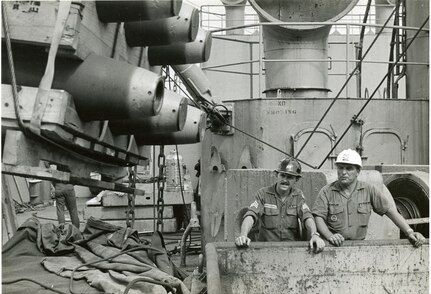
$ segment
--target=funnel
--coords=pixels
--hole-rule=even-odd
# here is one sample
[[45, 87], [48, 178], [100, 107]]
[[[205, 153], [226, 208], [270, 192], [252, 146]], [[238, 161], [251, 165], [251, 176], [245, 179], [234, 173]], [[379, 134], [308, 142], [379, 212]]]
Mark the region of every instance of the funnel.
[[[240, 26], [244, 25], [245, 12], [245, 8], [246, 0], [221, 0], [221, 1], [225, 7], [226, 13], [226, 27]], [[226, 31], [227, 36], [228, 35], [234, 35], [243, 34], [245, 30], [241, 29], [235, 29], [237, 30], [232, 30]]]
[[[298, 62], [267, 61], [265, 65], [266, 69], [266, 88], [265, 93], [268, 98], [326, 98], [328, 90], [327, 79], [328, 74], [327, 53], [327, 39], [332, 25], [291, 25], [287, 24], [282, 26], [278, 25], [263, 25], [263, 32], [264, 52], [266, 60], [298, 60]], [[260, 22], [264, 23], [291, 22], [335, 22], [350, 11], [359, 0], [248, 0], [259, 16]]]

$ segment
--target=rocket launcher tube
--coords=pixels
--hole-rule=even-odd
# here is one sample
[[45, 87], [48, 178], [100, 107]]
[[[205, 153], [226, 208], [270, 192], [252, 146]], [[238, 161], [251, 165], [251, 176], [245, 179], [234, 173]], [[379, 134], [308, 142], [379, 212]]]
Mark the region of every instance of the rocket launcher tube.
[[96, 1], [96, 8], [99, 20], [102, 22], [124, 22], [165, 18], [178, 15], [180, 9], [182, 4], [182, 0], [163, 0], [165, 1], [153, 0], [138, 1]]
[[188, 144], [197, 143], [202, 141], [205, 133], [206, 127], [206, 114], [201, 110], [195, 107], [189, 106], [188, 109], [188, 113], [184, 128], [181, 131], [169, 133], [162, 133], [143, 135], [135, 135], [135, 139], [138, 146], [145, 145], [167, 145], [184, 144]]
[[183, 4], [180, 11], [179, 15], [168, 18], [154, 20], [130, 22], [126, 22], [124, 25], [125, 35], [127, 43], [130, 47], [141, 46], [151, 46], [168, 45], [176, 43], [185, 43], [194, 41], [197, 35], [199, 26], [199, 14], [198, 10], [188, 5]]
[[116, 135], [127, 134], [136, 134], [144, 135], [156, 133], [172, 132], [181, 131], [185, 124], [187, 115], [188, 105], [187, 99], [176, 93], [165, 89], [165, 93], [162, 106], [160, 112], [154, 116], [143, 118], [110, 121], [109, 124], [111, 132]]

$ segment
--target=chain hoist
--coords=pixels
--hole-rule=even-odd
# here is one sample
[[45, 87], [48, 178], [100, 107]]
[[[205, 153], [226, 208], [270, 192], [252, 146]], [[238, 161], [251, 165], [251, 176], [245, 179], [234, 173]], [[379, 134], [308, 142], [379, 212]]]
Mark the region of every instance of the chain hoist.
[[[129, 228], [133, 229], [134, 225], [135, 217], [135, 204], [136, 190], [134, 190], [132, 194], [130, 193], [127, 194], [128, 200], [128, 204], [126, 212], [126, 224], [127, 228]], [[129, 167], [129, 187], [131, 188], [135, 188], [136, 186], [137, 165], [133, 166], [135, 167]]]
[[162, 232], [163, 232], [163, 218], [164, 200], [163, 196], [165, 185], [165, 169], [166, 165], [165, 162], [166, 158], [164, 152], [164, 145], [160, 145], [160, 152], [158, 158], [158, 162], [159, 174], [157, 182], [158, 189], [157, 208], [157, 231]]

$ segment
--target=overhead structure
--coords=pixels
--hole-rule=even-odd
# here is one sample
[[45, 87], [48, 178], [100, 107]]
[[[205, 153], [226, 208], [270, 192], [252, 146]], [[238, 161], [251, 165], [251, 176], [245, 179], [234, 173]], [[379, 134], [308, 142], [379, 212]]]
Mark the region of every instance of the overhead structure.
[[327, 81], [328, 71], [328, 66], [325, 61], [328, 57], [327, 40], [332, 25], [271, 25], [271, 23], [284, 22], [335, 22], [350, 11], [359, 0], [330, 1], [326, 0], [314, 1], [283, 1], [273, 0], [269, 1], [257, 0], [250, 0], [250, 3], [257, 13], [263, 25], [263, 39], [266, 62], [266, 86], [265, 93], [267, 98], [325, 98], [329, 90]]
[[[222, 0], [226, 12], [225, 16], [226, 20], [226, 28], [239, 26], [243, 26], [245, 23], [245, 6], [247, 2], [246, 0]], [[240, 29], [228, 30], [226, 32], [227, 35], [239, 35], [244, 33], [244, 28], [238, 28]]]

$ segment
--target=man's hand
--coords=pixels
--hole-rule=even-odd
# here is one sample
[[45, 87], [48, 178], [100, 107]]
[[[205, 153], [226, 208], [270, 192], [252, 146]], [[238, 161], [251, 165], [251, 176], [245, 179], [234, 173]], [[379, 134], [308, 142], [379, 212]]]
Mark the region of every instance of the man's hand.
[[241, 247], [248, 247], [250, 245], [251, 241], [251, 239], [246, 236], [240, 236], [236, 238], [235, 241], [236, 246]]
[[330, 237], [329, 237], [328, 241], [333, 245], [337, 246], [341, 246], [344, 241], [344, 237], [341, 234], [337, 233], [335, 234], [334, 234]]
[[408, 238], [412, 244], [416, 247], [419, 247], [423, 245], [426, 240], [424, 236], [421, 233], [417, 232], [413, 232], [413, 231], [409, 233]]
[[309, 245], [312, 251], [314, 247], [314, 252], [317, 253], [322, 252], [324, 248], [326, 244], [325, 244], [324, 240], [317, 235], [313, 234], [309, 242]]

